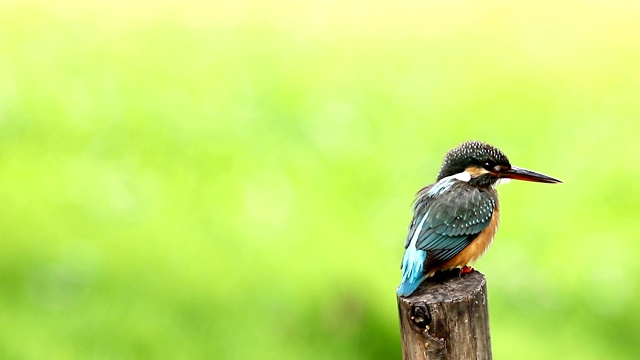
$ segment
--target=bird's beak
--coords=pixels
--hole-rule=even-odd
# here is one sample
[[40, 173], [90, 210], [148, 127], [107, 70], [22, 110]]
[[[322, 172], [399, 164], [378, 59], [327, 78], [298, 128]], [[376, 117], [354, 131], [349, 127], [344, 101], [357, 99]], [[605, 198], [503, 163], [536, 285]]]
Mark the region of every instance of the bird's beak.
[[515, 166], [511, 166], [511, 168], [502, 170], [496, 174], [501, 178], [505, 178], [544, 183], [562, 183], [562, 181], [558, 179], [536, 172]]

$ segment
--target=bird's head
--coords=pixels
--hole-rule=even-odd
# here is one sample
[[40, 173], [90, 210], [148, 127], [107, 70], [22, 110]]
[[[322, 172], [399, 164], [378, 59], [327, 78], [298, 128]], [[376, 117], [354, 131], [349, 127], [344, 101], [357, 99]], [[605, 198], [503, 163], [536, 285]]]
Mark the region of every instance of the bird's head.
[[470, 185], [485, 187], [497, 185], [498, 183], [509, 179], [513, 179], [545, 183], [561, 183], [561, 181], [552, 177], [533, 171], [511, 165], [505, 154], [494, 146], [478, 141], [468, 141], [463, 143], [451, 150], [446, 154], [437, 179], [440, 180], [446, 177], [453, 176], [464, 181], [468, 181]]

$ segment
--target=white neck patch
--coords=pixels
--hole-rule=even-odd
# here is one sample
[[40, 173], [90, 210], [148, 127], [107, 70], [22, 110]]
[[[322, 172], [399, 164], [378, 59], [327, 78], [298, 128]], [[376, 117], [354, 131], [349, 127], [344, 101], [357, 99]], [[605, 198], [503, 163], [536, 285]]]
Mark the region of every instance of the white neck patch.
[[[467, 171], [465, 171], [446, 177], [440, 180], [430, 191], [430, 193], [436, 193], [442, 190], [443, 186], [453, 179], [466, 182], [470, 181], [472, 177], [471, 173]], [[493, 185], [494, 188], [499, 185], [508, 183], [512, 180], [509, 178], [499, 178]]]
[[467, 172], [468, 171], [463, 171], [463, 172], [456, 174], [452, 175], [446, 178], [456, 179], [461, 181], [468, 182], [471, 180], [471, 173]]
[[434, 184], [427, 192], [427, 196], [436, 196], [438, 195], [453, 185], [453, 181], [456, 180], [467, 182], [471, 181], [471, 173], [464, 171], [463, 172], [446, 177], [441, 179]]

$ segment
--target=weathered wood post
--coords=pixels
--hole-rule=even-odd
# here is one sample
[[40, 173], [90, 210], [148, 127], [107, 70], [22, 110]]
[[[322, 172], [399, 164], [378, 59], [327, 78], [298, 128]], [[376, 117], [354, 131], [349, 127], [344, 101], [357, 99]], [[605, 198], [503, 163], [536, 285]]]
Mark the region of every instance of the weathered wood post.
[[464, 360], [468, 359], [481, 360], [492, 360], [488, 315], [486, 280], [482, 273], [475, 271], [467, 274], [459, 275], [459, 270], [455, 269], [450, 271], [439, 273], [423, 282], [415, 293], [408, 297], [398, 297], [398, 306], [401, 328], [403, 360]]

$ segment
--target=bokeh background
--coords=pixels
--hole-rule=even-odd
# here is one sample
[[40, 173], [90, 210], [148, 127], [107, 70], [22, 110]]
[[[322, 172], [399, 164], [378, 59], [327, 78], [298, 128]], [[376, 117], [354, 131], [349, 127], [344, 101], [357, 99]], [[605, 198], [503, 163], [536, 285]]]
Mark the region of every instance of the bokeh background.
[[514, 164], [564, 179], [565, 185], [513, 183], [501, 187], [502, 226], [491, 250], [475, 266], [487, 275], [494, 357], [498, 359], [634, 359], [640, 351], [639, 183], [640, 79], [640, 4], [633, 1], [332, 1], [129, 1], [19, 0], [0, 3], [0, 359], [398, 359], [401, 355], [395, 293], [413, 193], [435, 178], [444, 152], [466, 139], [479, 139], [502, 148]]

